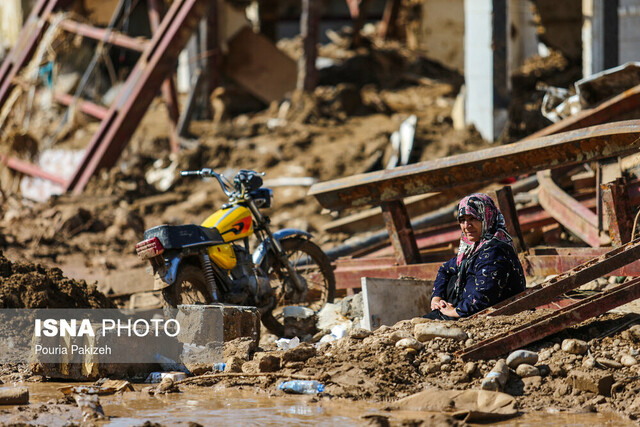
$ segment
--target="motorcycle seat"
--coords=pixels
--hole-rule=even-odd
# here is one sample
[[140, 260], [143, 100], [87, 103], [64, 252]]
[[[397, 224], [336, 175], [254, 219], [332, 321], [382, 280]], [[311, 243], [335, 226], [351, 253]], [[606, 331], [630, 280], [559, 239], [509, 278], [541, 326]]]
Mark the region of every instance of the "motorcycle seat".
[[209, 246], [216, 245], [225, 243], [218, 230], [214, 228], [203, 227], [195, 224], [187, 224], [185, 225], [162, 225], [154, 227], [145, 231], [144, 235], [144, 239], [150, 239], [154, 237], [158, 238], [165, 249], [178, 249], [187, 247], [202, 246], [200, 245]]

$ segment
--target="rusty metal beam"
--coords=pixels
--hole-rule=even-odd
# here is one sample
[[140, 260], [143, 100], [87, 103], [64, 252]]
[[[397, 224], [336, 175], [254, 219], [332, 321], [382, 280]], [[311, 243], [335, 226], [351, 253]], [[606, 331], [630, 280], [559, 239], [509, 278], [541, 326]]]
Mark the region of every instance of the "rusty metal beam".
[[626, 182], [625, 178], [620, 178], [612, 182], [601, 185], [602, 195], [602, 199], [606, 216], [608, 219], [609, 229], [609, 233], [613, 247], [618, 247], [628, 242], [632, 239], [633, 217], [628, 197], [624, 196], [628, 194]]
[[555, 277], [528, 289], [521, 293], [497, 304], [477, 314], [478, 315], [510, 315], [551, 302], [554, 298], [613, 271], [640, 259], [640, 238], [636, 241], [612, 250], [597, 258], [590, 260]]
[[60, 185], [64, 187], [68, 183], [65, 179], [61, 177], [43, 170], [38, 166], [28, 162], [23, 161], [13, 157], [0, 154], [0, 163], [4, 164], [8, 167], [16, 171], [32, 176], [44, 179]]
[[[103, 42], [131, 50], [141, 52], [146, 48], [148, 41], [144, 39], [131, 37], [114, 30], [107, 30], [102, 28], [98, 28], [69, 19], [64, 19], [59, 24], [60, 28], [68, 32], [80, 35], [84, 37]], [[49, 24], [53, 20], [50, 16], [49, 18]]]
[[506, 186], [498, 190], [490, 192], [489, 194], [504, 217], [507, 230], [511, 236], [517, 252], [520, 253], [527, 250], [522, 233], [516, 209], [512, 190], [510, 186]]
[[16, 44], [11, 50], [4, 60], [0, 69], [0, 108], [4, 105], [15, 83], [15, 78], [18, 74], [20, 69], [24, 67], [31, 58], [43, 33], [45, 32], [48, 26], [47, 19], [56, 7], [66, 2], [63, 0], [39, 0], [33, 8], [21, 30]]
[[[78, 109], [82, 112], [100, 120], [103, 120], [107, 116], [108, 110], [107, 108], [101, 106], [86, 100], [77, 99], [75, 103]], [[63, 105], [68, 106], [74, 104], [74, 96], [69, 94], [56, 92], [54, 95], [54, 100], [59, 103]]]
[[390, 239], [396, 255], [396, 260], [399, 265], [415, 264], [420, 262], [420, 255], [414, 234], [406, 208], [402, 201], [394, 201], [382, 203], [381, 207], [384, 219]]
[[99, 168], [110, 167], [115, 164], [153, 98], [160, 88], [162, 82], [173, 69], [179, 55], [206, 9], [207, 0], [177, 0], [172, 3], [148, 47], [141, 56], [121, 90], [117, 100], [111, 105], [108, 115], [102, 122], [100, 127], [91, 140], [80, 165], [75, 172], [66, 189], [77, 194], [82, 192], [91, 177]]
[[605, 293], [597, 294], [537, 319], [490, 338], [482, 341], [455, 354], [465, 360], [491, 359], [497, 357], [575, 325], [640, 297], [640, 277], [629, 282], [621, 284]]
[[555, 219], [566, 228], [592, 247], [598, 247], [605, 243], [601, 238], [598, 228], [598, 220], [597, 215], [566, 193], [552, 180], [550, 171], [537, 172], [540, 189], [538, 195], [540, 205]]
[[309, 194], [315, 196], [322, 206], [329, 209], [338, 209], [375, 204], [385, 201], [398, 200], [413, 195], [442, 190], [471, 182], [491, 182], [512, 176], [624, 154], [636, 151], [640, 145], [640, 121], [625, 121], [582, 129], [546, 137], [410, 165], [388, 170], [358, 175], [316, 184], [310, 188]]

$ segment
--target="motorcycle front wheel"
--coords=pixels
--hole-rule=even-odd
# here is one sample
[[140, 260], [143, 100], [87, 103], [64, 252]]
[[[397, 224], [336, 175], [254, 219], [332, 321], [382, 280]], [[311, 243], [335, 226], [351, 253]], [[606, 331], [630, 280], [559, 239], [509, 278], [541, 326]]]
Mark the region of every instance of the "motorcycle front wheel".
[[[164, 306], [174, 308], [181, 304], [209, 304], [213, 302], [213, 298], [208, 291], [207, 283], [202, 269], [196, 266], [188, 264], [183, 264], [178, 270], [174, 284], [163, 289], [162, 292]], [[156, 280], [161, 280], [157, 277]]]
[[262, 316], [262, 322], [269, 331], [278, 336], [284, 336], [285, 330], [281, 311], [282, 307], [289, 305], [305, 306], [317, 312], [327, 303], [332, 303], [335, 295], [335, 278], [330, 260], [318, 245], [307, 239], [296, 237], [291, 237], [280, 242], [286, 257], [298, 275], [307, 283], [308, 291], [306, 297], [303, 301], [292, 301], [283, 290], [294, 285], [286, 282], [291, 280], [286, 268], [273, 256], [267, 260], [267, 264], [264, 268], [269, 277], [271, 286], [274, 290], [277, 303], [274, 311], [266, 313]]

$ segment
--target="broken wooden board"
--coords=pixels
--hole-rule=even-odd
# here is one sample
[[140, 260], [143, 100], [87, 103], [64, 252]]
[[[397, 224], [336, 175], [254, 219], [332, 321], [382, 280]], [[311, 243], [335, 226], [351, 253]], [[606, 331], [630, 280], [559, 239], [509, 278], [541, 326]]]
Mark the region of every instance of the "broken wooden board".
[[400, 321], [422, 316], [430, 312], [430, 301], [433, 289], [433, 281], [413, 279], [389, 279], [362, 277], [362, 285], [364, 314], [361, 327], [368, 330], [374, 330], [383, 325], [392, 325]]
[[281, 100], [285, 94], [294, 90], [296, 86], [297, 72], [297, 66], [294, 60], [281, 51], [267, 38], [252, 31], [249, 27], [245, 27], [236, 34], [229, 42], [229, 53], [225, 56], [224, 67], [224, 72], [231, 78], [257, 98], [268, 104], [273, 101]]

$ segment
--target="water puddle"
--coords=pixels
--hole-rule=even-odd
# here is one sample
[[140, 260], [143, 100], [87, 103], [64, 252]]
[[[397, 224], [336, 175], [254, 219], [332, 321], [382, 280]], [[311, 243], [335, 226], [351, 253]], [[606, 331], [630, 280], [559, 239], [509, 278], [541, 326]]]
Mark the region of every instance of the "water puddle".
[[[122, 394], [101, 396], [100, 401], [106, 415], [111, 418], [104, 426], [123, 426], [140, 425], [147, 421], [168, 425], [183, 424], [194, 422], [204, 425], [219, 425], [294, 426], [312, 425], [327, 426], [360, 426], [368, 422], [362, 416], [374, 414], [389, 416], [392, 423], [399, 422], [408, 414], [380, 411], [383, 405], [364, 402], [324, 401], [315, 402], [311, 396], [297, 396], [269, 397], [265, 394], [248, 391], [199, 387], [187, 388], [183, 392], [159, 396], [151, 396], [140, 391], [147, 385], [135, 384], [135, 391]], [[551, 412], [526, 414], [510, 420], [491, 424], [499, 426], [536, 427], [540, 425], [585, 426], [631, 426], [635, 424], [613, 414]], [[68, 385], [81, 385], [77, 383], [29, 383], [31, 405], [37, 405], [62, 397], [58, 388]], [[70, 421], [79, 422], [78, 414], [69, 413], [67, 417], [45, 419], [47, 425], [63, 425]], [[413, 412], [409, 418], [414, 420], [427, 419], [427, 414]], [[6, 418], [0, 416], [0, 422], [7, 422]], [[32, 421], [41, 424], [44, 419]], [[6, 410], [12, 407], [2, 407]]]

